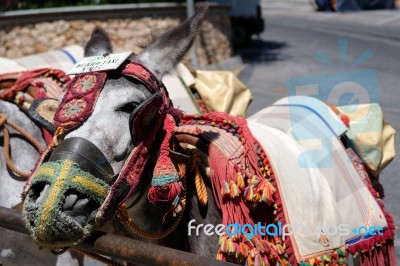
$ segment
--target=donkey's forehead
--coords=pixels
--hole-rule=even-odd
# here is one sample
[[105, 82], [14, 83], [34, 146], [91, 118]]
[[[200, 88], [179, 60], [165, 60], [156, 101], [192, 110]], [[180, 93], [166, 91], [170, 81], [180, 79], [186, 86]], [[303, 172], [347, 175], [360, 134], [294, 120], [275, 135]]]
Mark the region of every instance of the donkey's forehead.
[[148, 98], [152, 95], [150, 91], [141, 83], [133, 79], [122, 76], [123, 77], [117, 78], [110, 78], [107, 80], [102, 92], [103, 97], [118, 99], [120, 101], [132, 101], [136, 100], [139, 102], [141, 102]]

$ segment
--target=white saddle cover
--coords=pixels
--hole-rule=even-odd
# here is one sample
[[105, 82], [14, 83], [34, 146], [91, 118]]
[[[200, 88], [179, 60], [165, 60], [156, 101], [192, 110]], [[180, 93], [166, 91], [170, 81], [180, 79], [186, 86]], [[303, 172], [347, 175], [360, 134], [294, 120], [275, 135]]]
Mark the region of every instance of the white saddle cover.
[[[286, 223], [301, 228], [293, 231], [290, 235], [297, 261], [316, 256], [328, 250], [344, 246], [345, 242], [358, 236], [358, 229], [362, 226], [369, 228], [373, 226], [387, 227], [387, 222], [375, 199], [360, 177], [349, 158], [338, 136], [345, 132], [345, 128], [330, 118], [324, 119], [317, 110], [325, 104], [314, 98], [307, 99], [306, 104], [301, 104], [301, 99], [286, 98], [279, 101], [274, 105], [263, 110], [248, 118], [248, 125], [254, 135], [264, 148], [271, 161], [277, 176], [278, 188], [284, 208]], [[354, 234], [353, 229], [357, 230]]]

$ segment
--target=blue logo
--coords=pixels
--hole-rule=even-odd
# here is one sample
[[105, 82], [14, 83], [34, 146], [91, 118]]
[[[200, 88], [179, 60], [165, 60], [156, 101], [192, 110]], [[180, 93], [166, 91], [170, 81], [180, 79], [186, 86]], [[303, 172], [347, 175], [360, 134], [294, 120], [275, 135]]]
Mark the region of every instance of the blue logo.
[[[303, 77], [291, 79], [287, 82], [288, 98], [290, 117], [293, 137], [299, 142], [313, 143], [307, 147], [311, 148], [302, 152], [298, 159], [300, 168], [328, 168], [332, 167], [332, 138], [337, 138], [335, 128], [343, 128], [343, 124], [338, 120], [333, 118], [328, 106], [324, 104], [324, 108], [317, 111], [305, 110], [299, 104], [295, 97], [289, 96], [310, 96], [323, 102], [338, 106], [347, 113], [355, 113], [362, 104], [379, 103], [377, 79], [375, 70], [369, 69], [362, 69], [360, 70], [354, 69], [366, 60], [373, 56], [372, 50], [368, 49], [350, 66], [346, 66], [346, 60], [348, 41], [340, 38], [339, 42], [341, 65], [336, 65], [321, 52], [316, 52], [316, 60], [325, 65], [332, 67], [336, 71], [324, 75]], [[363, 127], [372, 117], [372, 112], [370, 109], [361, 119], [358, 124], [362, 127], [358, 131], [362, 130], [375, 131], [378, 130], [370, 127]]]

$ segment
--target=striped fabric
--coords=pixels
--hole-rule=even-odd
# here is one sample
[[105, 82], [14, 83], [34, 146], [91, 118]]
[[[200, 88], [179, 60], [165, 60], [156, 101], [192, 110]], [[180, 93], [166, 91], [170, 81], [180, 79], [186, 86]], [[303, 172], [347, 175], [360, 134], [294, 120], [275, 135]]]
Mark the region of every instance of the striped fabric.
[[29, 70], [39, 68], [47, 67], [51, 68], [60, 69], [65, 72], [69, 70], [75, 63], [83, 58], [83, 48], [78, 45], [73, 45], [64, 48], [60, 50], [52, 51], [28, 56], [19, 58], [15, 60], [15, 62]]
[[27, 69], [13, 60], [6, 58], [0, 57], [0, 74], [11, 73], [9, 72], [23, 71]]
[[59, 50], [46, 52], [23, 57], [13, 60], [5, 58], [0, 58], [0, 74], [19, 71], [27, 70], [31, 70], [45, 67], [59, 69], [66, 71], [70, 69], [75, 63], [83, 58], [83, 48], [78, 45], [72, 45]]

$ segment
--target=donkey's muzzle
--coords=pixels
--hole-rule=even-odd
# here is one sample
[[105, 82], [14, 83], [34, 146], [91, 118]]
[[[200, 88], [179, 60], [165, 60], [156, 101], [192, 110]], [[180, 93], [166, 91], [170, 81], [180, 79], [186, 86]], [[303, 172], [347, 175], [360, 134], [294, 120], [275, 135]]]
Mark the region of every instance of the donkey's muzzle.
[[42, 164], [32, 175], [30, 188], [27, 192], [24, 200], [23, 215], [26, 225], [33, 239], [39, 246], [52, 248], [69, 246], [79, 243], [89, 236], [96, 226], [96, 213], [108, 194], [113, 173], [111, 168], [104, 156], [95, 145], [81, 138], [71, 138], [63, 141], [52, 153], [48, 161]]

